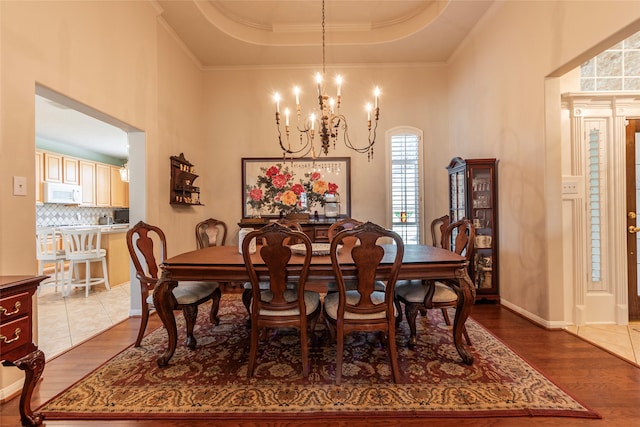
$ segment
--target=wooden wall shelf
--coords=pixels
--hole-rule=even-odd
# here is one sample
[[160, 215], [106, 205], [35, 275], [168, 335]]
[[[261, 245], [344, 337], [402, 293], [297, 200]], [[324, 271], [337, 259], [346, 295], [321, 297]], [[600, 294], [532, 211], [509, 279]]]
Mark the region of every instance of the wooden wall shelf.
[[195, 173], [195, 166], [184, 157], [183, 152], [178, 156], [171, 156], [171, 171], [170, 204], [174, 205], [195, 206], [203, 206], [200, 199], [200, 188], [193, 184], [198, 177]]

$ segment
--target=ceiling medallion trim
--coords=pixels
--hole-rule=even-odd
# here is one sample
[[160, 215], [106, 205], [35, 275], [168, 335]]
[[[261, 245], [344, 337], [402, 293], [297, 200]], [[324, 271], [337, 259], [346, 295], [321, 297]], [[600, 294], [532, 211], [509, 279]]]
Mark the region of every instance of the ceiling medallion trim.
[[[252, 44], [270, 46], [291, 46], [293, 37], [296, 45], [318, 45], [316, 36], [319, 29], [317, 23], [275, 23], [267, 25], [252, 21], [232, 13], [224, 7], [224, 2], [215, 0], [205, 1], [199, 1], [193, 0], [196, 7], [210, 24], [231, 37]], [[438, 0], [425, 3], [424, 7], [413, 12], [393, 19], [370, 22], [357, 22], [334, 24], [328, 28], [332, 34], [330, 44], [337, 45], [369, 44], [393, 42], [410, 36], [434, 23], [450, 4], [452, 0]]]

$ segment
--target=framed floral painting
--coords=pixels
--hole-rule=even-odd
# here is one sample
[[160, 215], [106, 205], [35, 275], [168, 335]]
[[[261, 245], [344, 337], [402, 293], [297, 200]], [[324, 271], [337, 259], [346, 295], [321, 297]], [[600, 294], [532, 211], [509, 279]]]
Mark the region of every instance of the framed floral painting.
[[255, 218], [259, 217], [274, 218], [291, 214], [308, 213], [313, 217], [316, 211], [321, 219], [324, 214], [324, 208], [327, 201], [334, 204], [339, 200], [340, 216], [350, 216], [350, 157], [345, 157], [314, 159], [308, 158], [299, 159], [265, 158], [242, 158], [242, 188], [243, 218]]

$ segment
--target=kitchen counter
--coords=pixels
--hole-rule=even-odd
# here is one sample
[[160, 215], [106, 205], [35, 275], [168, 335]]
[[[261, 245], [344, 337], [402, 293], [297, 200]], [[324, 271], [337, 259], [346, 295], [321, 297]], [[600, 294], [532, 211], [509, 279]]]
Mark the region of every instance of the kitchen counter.
[[104, 234], [111, 234], [116, 233], [127, 232], [129, 228], [129, 224], [111, 224], [109, 225], [100, 225], [101, 231]]
[[129, 224], [111, 224], [107, 225], [87, 224], [79, 224], [75, 225], [67, 225], [55, 226], [55, 228], [60, 229], [80, 228], [95, 227], [99, 227], [102, 234], [109, 234], [125, 232], [129, 230]]

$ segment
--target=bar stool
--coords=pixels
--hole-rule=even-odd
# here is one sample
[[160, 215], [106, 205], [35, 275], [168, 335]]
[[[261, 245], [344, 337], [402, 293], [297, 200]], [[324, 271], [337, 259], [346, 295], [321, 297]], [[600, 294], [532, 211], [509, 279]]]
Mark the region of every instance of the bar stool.
[[[104, 283], [107, 290], [110, 291], [106, 261], [106, 249], [100, 248], [101, 240], [101, 229], [98, 227], [87, 227], [81, 228], [62, 229], [62, 233], [65, 246], [66, 258], [70, 262], [69, 269], [70, 273], [67, 282], [67, 288], [64, 296], [68, 296], [72, 286], [85, 286], [85, 297], [88, 297], [90, 287], [99, 284]], [[103, 275], [102, 277], [92, 277], [90, 265], [94, 262], [101, 262]], [[78, 264], [85, 263], [85, 275], [84, 280], [80, 278], [78, 272]], [[77, 274], [75, 280], [73, 278], [73, 273]]]
[[60, 232], [53, 227], [46, 227], [36, 229], [36, 256], [38, 263], [38, 275], [43, 275], [44, 268], [45, 264], [54, 264], [54, 277], [46, 279], [39, 284], [37, 293], [39, 295], [42, 288], [47, 287], [54, 287], [55, 293], [59, 284], [64, 295], [65, 267], [66, 256], [64, 249], [58, 249], [59, 240], [62, 237]]

